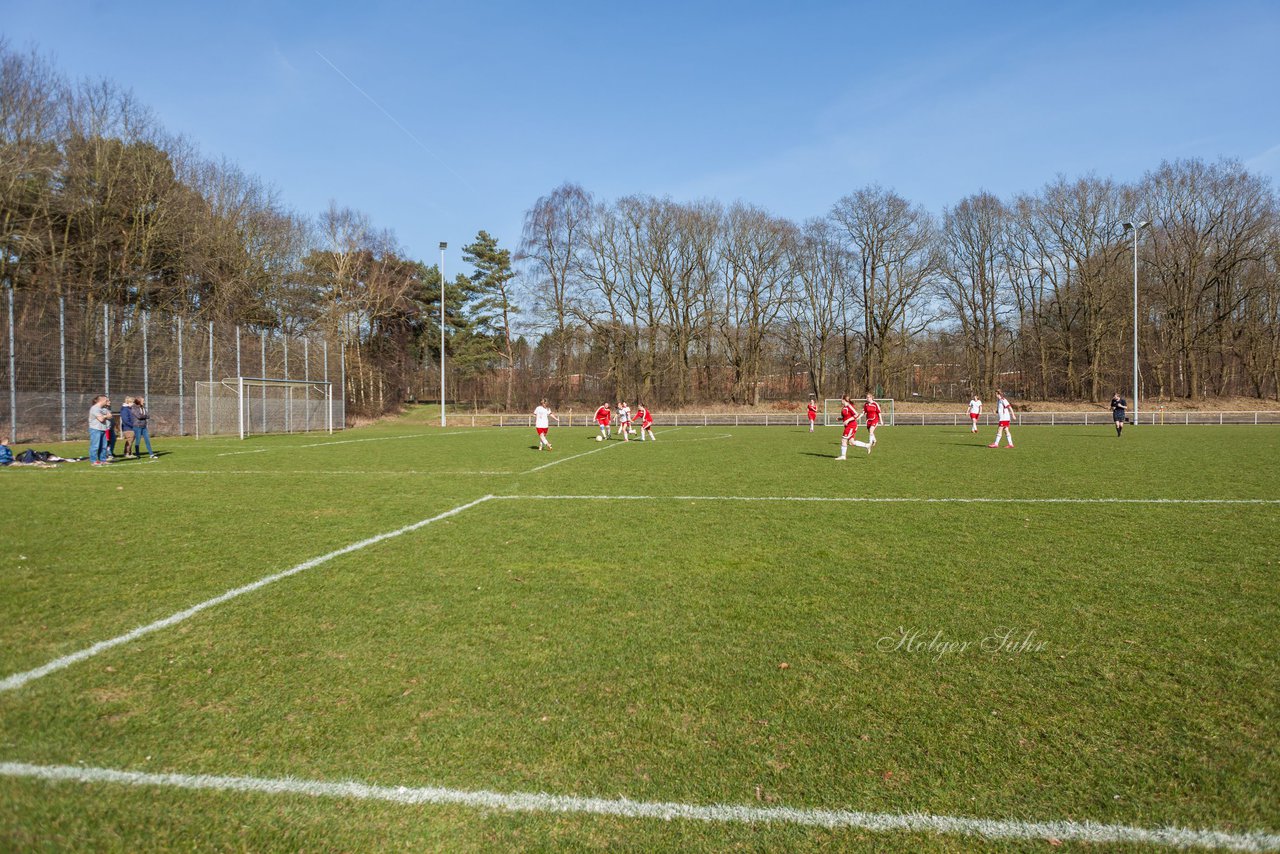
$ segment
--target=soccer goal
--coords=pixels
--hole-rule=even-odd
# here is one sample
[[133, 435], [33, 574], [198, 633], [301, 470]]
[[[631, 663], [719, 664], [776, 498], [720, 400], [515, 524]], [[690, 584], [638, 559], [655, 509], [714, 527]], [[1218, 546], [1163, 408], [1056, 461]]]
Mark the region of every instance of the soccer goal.
[[[823, 426], [841, 426], [840, 412], [842, 405], [841, 399], [825, 399], [823, 405]], [[894, 405], [895, 399], [889, 398], [875, 398], [876, 402], [881, 406], [881, 424], [888, 426], [894, 426]], [[854, 402], [858, 409], [861, 424], [862, 414], [862, 399], [855, 399]]]
[[195, 405], [196, 436], [236, 434], [242, 439], [255, 434], [320, 431], [333, 432], [334, 418], [332, 384], [326, 381], [277, 379], [250, 377], [232, 377], [217, 381], [196, 382]]

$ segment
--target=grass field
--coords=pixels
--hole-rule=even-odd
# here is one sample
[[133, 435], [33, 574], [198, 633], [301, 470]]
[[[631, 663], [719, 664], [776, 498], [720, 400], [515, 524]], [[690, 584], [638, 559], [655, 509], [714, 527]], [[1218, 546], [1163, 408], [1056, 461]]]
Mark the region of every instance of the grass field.
[[[531, 429], [442, 429], [424, 409], [392, 422], [343, 434], [156, 441], [160, 461], [0, 471], [9, 516], [0, 552], [0, 710], [0, 850], [754, 849], [1041, 850], [1051, 846], [1280, 848], [1280, 428], [1257, 427], [1083, 428], [1015, 427], [1016, 450], [992, 450], [965, 428], [883, 428], [876, 451], [833, 463], [838, 431], [788, 428], [660, 428], [656, 444], [595, 443], [588, 429], [552, 429], [555, 452], [538, 454]], [[233, 591], [237, 594], [183, 617], [181, 612]]]

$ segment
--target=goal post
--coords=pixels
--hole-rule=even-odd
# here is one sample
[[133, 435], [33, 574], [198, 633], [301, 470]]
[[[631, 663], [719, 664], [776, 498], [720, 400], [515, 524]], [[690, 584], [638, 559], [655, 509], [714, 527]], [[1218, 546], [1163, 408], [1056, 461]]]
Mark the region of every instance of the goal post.
[[220, 381], [200, 381], [195, 384], [196, 437], [235, 434], [242, 439], [256, 434], [322, 431], [333, 433], [334, 420], [332, 383], [327, 381], [301, 380], [237, 376], [225, 378]]
[[[842, 405], [842, 399], [824, 399], [823, 406], [823, 426], [841, 426], [840, 412]], [[874, 398], [881, 408], [881, 425], [890, 426], [895, 425], [894, 414], [894, 408], [895, 398]], [[854, 402], [858, 409], [861, 421], [861, 407], [862, 399], [855, 399]]]

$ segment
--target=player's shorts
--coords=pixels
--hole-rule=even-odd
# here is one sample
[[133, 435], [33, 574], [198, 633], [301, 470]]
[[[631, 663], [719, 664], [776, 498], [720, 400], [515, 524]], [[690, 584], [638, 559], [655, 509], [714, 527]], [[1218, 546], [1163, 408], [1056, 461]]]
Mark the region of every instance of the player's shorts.
[[853, 439], [855, 435], [857, 427], [856, 423], [845, 427], [842, 436], [845, 439]]
[[980, 414], [978, 413], [971, 413], [970, 412], [969, 417], [975, 421], [979, 420]]
[[598, 420], [599, 426], [607, 427], [610, 425], [610, 421], [607, 419], [602, 420]]
[[1119, 422], [1123, 422], [1125, 419], [1125, 412], [1121, 410], [1113, 410], [1113, 421]]
[[868, 428], [872, 428], [877, 426], [881, 423], [878, 419], [876, 420], [870, 420], [866, 423]]
[[808, 418], [811, 422], [815, 422], [817, 417], [816, 413], [809, 413]]
[[548, 432], [548, 427], [537, 427], [536, 431], [539, 436], [546, 436]]
[[653, 421], [646, 421], [640, 425], [640, 430], [653, 430]]
[[1010, 420], [1002, 420], [998, 422], [1000, 427], [1008, 428], [1010, 425]]

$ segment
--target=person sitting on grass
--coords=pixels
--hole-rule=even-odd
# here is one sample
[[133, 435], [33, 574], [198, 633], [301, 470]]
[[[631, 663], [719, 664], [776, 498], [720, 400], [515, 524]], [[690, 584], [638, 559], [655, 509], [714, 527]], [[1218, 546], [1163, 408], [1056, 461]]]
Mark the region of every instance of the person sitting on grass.
[[51, 463], [56, 462], [69, 461], [44, 451], [36, 451], [29, 449], [21, 452], [15, 457], [9, 445], [9, 439], [0, 439], [0, 467], [17, 466], [28, 466], [50, 468], [54, 467]]

